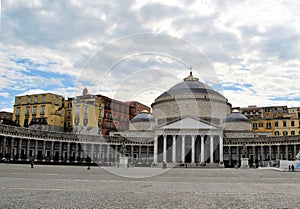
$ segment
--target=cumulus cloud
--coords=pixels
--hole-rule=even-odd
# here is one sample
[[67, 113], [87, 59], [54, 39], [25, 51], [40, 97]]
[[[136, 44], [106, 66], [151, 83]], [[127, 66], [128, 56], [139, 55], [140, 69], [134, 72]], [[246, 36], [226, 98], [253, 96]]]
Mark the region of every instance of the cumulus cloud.
[[[135, 1], [79, 1], [75, 0], [63, 1], [19, 1], [7, 0], [2, 2], [1, 18], [0, 64], [1, 102], [0, 109], [9, 109], [15, 95], [34, 92], [54, 92], [68, 96], [79, 95], [84, 87], [88, 87], [90, 91], [125, 100], [134, 99], [149, 104], [162, 92], [183, 79], [189, 72], [188, 66], [192, 66], [196, 75], [203, 81], [215, 87], [224, 94], [234, 106], [285, 104], [297, 105], [300, 95], [300, 88], [296, 84], [300, 77], [299, 65], [300, 47], [300, 3], [282, 0], [274, 1], [200, 1], [161, 1], [157, 0]], [[138, 34], [149, 34], [144, 36], [138, 36]]]

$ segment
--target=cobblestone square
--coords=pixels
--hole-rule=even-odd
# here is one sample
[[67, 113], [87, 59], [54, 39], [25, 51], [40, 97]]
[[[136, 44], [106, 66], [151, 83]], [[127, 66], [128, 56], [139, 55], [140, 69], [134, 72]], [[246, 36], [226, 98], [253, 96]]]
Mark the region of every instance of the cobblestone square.
[[[0, 208], [300, 208], [300, 172], [283, 172], [259, 169], [204, 169], [180, 168], [163, 170], [159, 168], [110, 168], [92, 167], [88, 171], [86, 167], [74, 166], [57, 166], [37, 165], [32, 169], [27, 165], [1, 164], [0, 169], [1, 199]], [[136, 178], [128, 178], [123, 176], [133, 176], [134, 173]], [[148, 178], [137, 178], [148, 174]]]

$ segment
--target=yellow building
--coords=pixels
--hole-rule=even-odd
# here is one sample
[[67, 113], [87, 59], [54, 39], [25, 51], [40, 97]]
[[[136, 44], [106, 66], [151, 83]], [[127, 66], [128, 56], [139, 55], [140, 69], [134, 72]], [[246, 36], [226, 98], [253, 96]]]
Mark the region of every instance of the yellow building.
[[287, 136], [300, 135], [300, 123], [298, 118], [290, 118], [286, 119], [282, 118], [284, 119], [275, 119], [274, 122], [274, 134], [272, 135], [279, 136]]
[[272, 106], [262, 107], [250, 106], [246, 108], [239, 108], [239, 111], [250, 119], [252, 124], [252, 130], [256, 132], [261, 132], [272, 133], [272, 136], [283, 136], [300, 135], [300, 125], [299, 121], [300, 117], [300, 107], [295, 107], [289, 108], [286, 106]]
[[102, 96], [98, 95], [90, 95], [87, 90], [86, 87], [83, 91], [83, 92], [82, 96], [77, 96], [74, 100], [73, 106], [72, 109], [73, 129], [76, 133], [93, 134], [101, 134], [102, 130], [102, 120], [104, 116], [104, 112], [103, 109], [104, 105], [103, 101]]
[[263, 132], [272, 133], [273, 136], [274, 134], [274, 120], [270, 119], [253, 119], [252, 121], [251, 119], [252, 126], [252, 130], [255, 132]]
[[300, 135], [300, 123], [299, 119], [295, 118], [279, 118], [275, 119], [259, 119], [253, 120], [251, 121], [252, 125], [252, 130], [256, 132], [271, 132], [273, 137], [274, 136], [287, 136]]
[[287, 136], [300, 135], [300, 131], [299, 114], [299, 107], [297, 107], [285, 108], [283, 105], [284, 111], [283, 110], [282, 113], [281, 117], [274, 118], [274, 130], [273, 135], [278, 136]]
[[50, 130], [55, 131], [63, 131], [64, 125], [65, 116], [64, 105], [64, 97], [55, 94], [49, 93], [45, 93], [43, 94], [37, 94], [22, 96], [15, 96], [15, 102], [13, 114], [13, 120], [17, 126], [18, 125], [22, 127], [26, 127], [30, 126], [33, 128], [37, 128]]

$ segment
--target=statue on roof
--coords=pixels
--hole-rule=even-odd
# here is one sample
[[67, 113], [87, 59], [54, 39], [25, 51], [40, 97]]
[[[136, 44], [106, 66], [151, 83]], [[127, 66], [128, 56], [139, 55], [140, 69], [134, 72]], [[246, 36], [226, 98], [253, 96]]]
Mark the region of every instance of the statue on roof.
[[189, 67], [190, 71], [190, 75], [188, 77], [184, 78], [184, 81], [198, 81], [199, 79], [193, 76], [192, 71], [192, 67], [191, 66]]

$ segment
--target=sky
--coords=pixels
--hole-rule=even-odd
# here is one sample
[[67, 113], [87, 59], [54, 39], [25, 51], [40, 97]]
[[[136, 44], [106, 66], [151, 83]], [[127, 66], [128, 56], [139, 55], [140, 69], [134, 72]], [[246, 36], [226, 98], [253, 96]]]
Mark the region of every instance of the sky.
[[15, 95], [21, 95], [50, 92], [69, 97], [79, 95], [86, 86], [91, 94], [100, 94], [124, 101], [137, 100], [149, 106], [161, 94], [188, 76], [191, 67], [194, 75], [224, 95], [234, 107], [286, 105], [290, 107], [300, 106], [300, 48], [300, 5], [299, 1], [263, 0], [236, 1], [176, 0], [164, 1], [152, 0], [123, 1], [68, 0], [60, 1], [42, 0], [1, 0], [0, 78], [0, 111], [12, 111]]

